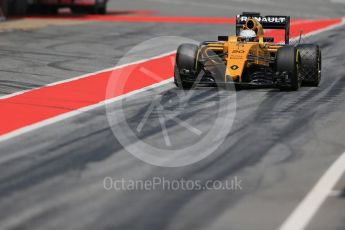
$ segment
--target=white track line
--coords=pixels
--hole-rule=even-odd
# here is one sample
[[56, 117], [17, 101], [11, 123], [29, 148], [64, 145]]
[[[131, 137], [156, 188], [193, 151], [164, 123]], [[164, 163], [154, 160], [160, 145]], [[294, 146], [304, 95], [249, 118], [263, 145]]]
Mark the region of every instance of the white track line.
[[[16, 130], [7, 134], [0, 136], [0, 143], [14, 137], [21, 135], [40, 128], [45, 126], [50, 125], [63, 120], [77, 115], [90, 110], [98, 108], [106, 104], [114, 102], [120, 100], [124, 98], [147, 90], [166, 84], [172, 81], [171, 79], [149, 86], [115, 98], [104, 101], [94, 105], [89, 106], [70, 112], [45, 120], [41, 122], [24, 127]], [[72, 81], [110, 70], [112, 70], [131, 65], [136, 64], [142, 63], [146, 61], [153, 60], [162, 57], [167, 56], [175, 52], [170, 52], [151, 58], [142, 60], [128, 64], [122, 65], [117, 67], [111, 68], [93, 73], [88, 74], [74, 78], [58, 82], [42, 87], [41, 88], [60, 84]], [[341, 23], [322, 29], [307, 34], [304, 36], [309, 36], [318, 34], [328, 30], [333, 29], [342, 25], [345, 23], [345, 18], [343, 18]], [[29, 91], [24, 91], [17, 93], [13, 94], [0, 98], [0, 99], [12, 97], [17, 95], [22, 94]]]
[[332, 194], [332, 190], [341, 177], [345, 172], [345, 151], [333, 164], [321, 178], [313, 188], [282, 225], [278, 230], [301, 230], [305, 229], [316, 213], [330, 194]]

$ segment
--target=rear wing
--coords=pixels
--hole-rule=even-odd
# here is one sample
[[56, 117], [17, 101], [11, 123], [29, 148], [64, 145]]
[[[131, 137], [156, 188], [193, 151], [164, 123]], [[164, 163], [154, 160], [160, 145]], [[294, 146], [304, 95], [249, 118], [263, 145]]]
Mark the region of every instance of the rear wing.
[[247, 20], [247, 19], [251, 17], [256, 19], [261, 24], [264, 29], [278, 29], [285, 30], [285, 44], [289, 44], [290, 26], [290, 17], [288, 16], [261, 16], [260, 13], [248, 13], [245, 12], [240, 15], [237, 15], [236, 20], [236, 35], [239, 36], [240, 32]]

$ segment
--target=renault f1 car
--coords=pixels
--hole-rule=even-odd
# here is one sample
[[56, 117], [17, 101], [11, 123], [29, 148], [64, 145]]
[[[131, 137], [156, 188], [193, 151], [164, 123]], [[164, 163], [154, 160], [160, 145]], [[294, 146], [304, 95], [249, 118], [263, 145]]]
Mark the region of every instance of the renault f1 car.
[[[321, 51], [318, 45], [314, 44], [303, 44], [289, 45], [290, 21], [290, 17], [286, 16], [261, 16], [260, 13], [243, 13], [236, 16], [236, 36], [218, 36], [218, 41], [208, 41], [204, 42], [199, 45], [191, 44], [184, 44], [180, 45], [177, 51], [174, 77], [174, 81], [178, 88], [189, 89], [199, 85], [216, 85], [216, 86], [233, 84], [238, 85], [271, 86], [284, 90], [298, 90], [302, 85], [319, 86], [321, 78]], [[273, 37], [266, 37], [263, 29], [276, 29], [285, 30], [285, 43], [275, 43]]]

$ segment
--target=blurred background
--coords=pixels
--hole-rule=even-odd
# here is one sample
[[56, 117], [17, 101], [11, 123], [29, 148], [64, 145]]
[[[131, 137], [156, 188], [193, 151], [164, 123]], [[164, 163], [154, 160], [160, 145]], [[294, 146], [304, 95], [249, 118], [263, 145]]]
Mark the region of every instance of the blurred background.
[[253, 10], [261, 12], [264, 14], [279, 14], [283, 15], [288, 14], [294, 17], [303, 18], [338, 17], [344, 15], [344, 0], [277, 0], [214, 0], [210, 1], [206, 0], [133, 0], [130, 1], [126, 0], [1, 0], [1, 7], [3, 16], [21, 16], [29, 14], [55, 14], [60, 10], [69, 8], [74, 13], [105, 14], [107, 10], [110, 12], [116, 12], [121, 13], [140, 10], [144, 13], [149, 13], [157, 15], [192, 16], [206, 16], [229, 17], [243, 11]]

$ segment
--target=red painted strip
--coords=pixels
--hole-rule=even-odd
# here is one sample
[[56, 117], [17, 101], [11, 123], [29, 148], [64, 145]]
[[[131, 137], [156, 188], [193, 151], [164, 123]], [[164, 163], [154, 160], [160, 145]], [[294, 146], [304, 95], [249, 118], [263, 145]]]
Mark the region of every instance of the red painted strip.
[[[111, 71], [108, 71], [77, 80], [52, 86], [36, 89], [23, 94], [6, 99], [0, 100], [0, 109], [1, 113], [0, 126], [0, 135], [4, 134], [29, 125], [75, 110], [101, 102], [108, 99], [105, 94], [108, 82], [111, 76], [118, 80], [118, 84], [125, 86], [122, 88], [114, 87], [114, 93], [110, 96], [114, 97], [151, 85], [159, 81], [152, 78], [140, 72], [140, 68], [144, 68], [152, 70], [154, 69], [156, 74], [161, 77], [160, 81], [165, 80], [171, 77], [173, 72], [173, 68], [171, 63], [171, 59], [175, 55], [171, 55], [161, 58], [145, 62], [141, 64], [136, 64]], [[125, 74], [128, 76], [125, 83], [121, 77]]]
[[[108, 99], [145, 87], [169, 78], [173, 75], [173, 67], [170, 61], [175, 55], [169, 55], [139, 64], [135, 64], [110, 71], [107, 71], [73, 81], [45, 87], [34, 90], [12, 97], [0, 100], [0, 109], [1, 113], [0, 126], [0, 135], [2, 135], [26, 126], [31, 125], [50, 118], [72, 111], [101, 102]], [[314, 31], [340, 22], [340, 19], [326, 20], [293, 24], [291, 30], [291, 36], [298, 36], [300, 28], [304, 29], [304, 33]], [[105, 94], [107, 85], [110, 78], [114, 84], [114, 92], [107, 96]], [[143, 68], [153, 71], [158, 76], [162, 79], [154, 79], [152, 76], [144, 74], [141, 70]], [[269, 36], [275, 32], [270, 31]], [[281, 40], [280, 34], [277, 38]]]
[[[290, 32], [290, 38], [297, 37], [300, 35], [301, 30], [302, 30], [304, 35], [305, 34], [324, 28], [340, 23], [341, 23], [342, 19], [328, 19], [326, 20], [298, 20], [298, 22], [294, 21], [293, 20], [291, 25]], [[282, 41], [285, 39], [284, 36], [284, 32], [283, 30], [279, 30], [277, 31], [268, 31], [269, 34], [273, 34], [277, 42], [278, 41]]]

